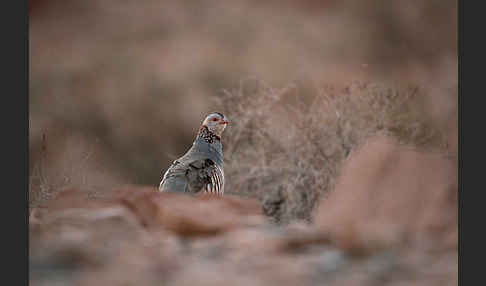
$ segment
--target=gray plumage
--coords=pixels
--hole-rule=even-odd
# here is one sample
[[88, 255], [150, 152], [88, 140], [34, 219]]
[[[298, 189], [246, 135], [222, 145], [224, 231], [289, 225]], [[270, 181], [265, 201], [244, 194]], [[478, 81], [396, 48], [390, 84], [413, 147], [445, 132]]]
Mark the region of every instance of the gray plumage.
[[219, 195], [223, 195], [224, 189], [223, 154], [220, 138], [217, 134], [221, 134], [224, 129], [224, 126], [211, 125], [211, 121], [215, 118], [215, 114], [221, 118], [221, 123], [217, 123], [226, 125], [228, 122], [222, 113], [212, 113], [206, 119], [190, 149], [180, 158], [174, 161], [164, 174], [159, 186], [159, 191], [188, 193], [193, 194], [198, 193], [202, 191]]

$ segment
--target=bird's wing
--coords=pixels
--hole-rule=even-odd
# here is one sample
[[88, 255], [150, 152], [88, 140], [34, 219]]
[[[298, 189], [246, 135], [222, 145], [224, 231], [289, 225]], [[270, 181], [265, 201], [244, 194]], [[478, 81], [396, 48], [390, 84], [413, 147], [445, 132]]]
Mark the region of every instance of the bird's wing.
[[169, 186], [169, 191], [175, 191], [195, 193], [202, 191], [222, 195], [224, 191], [224, 174], [222, 168], [211, 159], [205, 158], [205, 159], [173, 161], [173, 163], [165, 173], [158, 189], [162, 190], [165, 183]]
[[184, 177], [185, 175], [185, 169], [184, 165], [179, 160], [175, 160], [169, 167], [164, 174], [159, 186], [159, 191], [182, 192], [186, 192], [187, 186], [187, 182]]
[[207, 158], [205, 159], [196, 160], [188, 164], [188, 168], [186, 170], [186, 176], [188, 183], [189, 191], [195, 193], [202, 191], [218, 195], [222, 195], [224, 191], [224, 174], [222, 168], [212, 160]]

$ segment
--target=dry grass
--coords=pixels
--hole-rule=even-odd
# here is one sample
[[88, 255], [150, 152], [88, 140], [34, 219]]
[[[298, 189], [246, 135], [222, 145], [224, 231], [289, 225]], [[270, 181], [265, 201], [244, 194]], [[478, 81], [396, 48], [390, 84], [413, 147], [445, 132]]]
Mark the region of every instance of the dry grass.
[[80, 144], [77, 137], [72, 137], [63, 144], [56, 144], [57, 142], [51, 140], [47, 135], [43, 134], [40, 145], [40, 150], [36, 150], [37, 156], [36, 160], [29, 175], [29, 210], [36, 208], [42, 207], [50, 200], [56, 197], [58, 193], [64, 190], [72, 188], [77, 188], [82, 189], [86, 197], [93, 198], [103, 195], [101, 190], [112, 188], [120, 184], [123, 184], [124, 180], [108, 171], [110, 168], [110, 163], [104, 155], [98, 144]]
[[226, 187], [228, 193], [257, 198], [262, 202], [265, 213], [276, 221], [286, 223], [295, 219], [311, 220], [311, 213], [320, 197], [331, 190], [338, 175], [341, 164], [350, 151], [366, 139], [378, 133], [396, 138], [402, 143], [424, 148], [443, 148], [445, 140], [442, 133], [430, 123], [422, 110], [424, 95], [418, 88], [390, 88], [364, 83], [358, 83], [342, 88], [327, 86], [320, 88], [314, 88], [308, 83], [298, 83], [282, 88], [273, 88], [258, 80], [250, 79], [242, 81], [238, 89], [224, 92], [224, 96], [218, 98], [218, 103], [233, 123], [224, 136], [225, 172], [228, 179]]

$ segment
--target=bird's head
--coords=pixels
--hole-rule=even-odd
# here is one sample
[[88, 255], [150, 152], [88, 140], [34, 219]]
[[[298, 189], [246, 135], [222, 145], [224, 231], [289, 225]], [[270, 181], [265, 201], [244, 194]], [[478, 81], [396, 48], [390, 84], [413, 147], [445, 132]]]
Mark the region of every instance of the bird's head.
[[211, 112], [205, 119], [202, 124], [202, 125], [207, 127], [209, 131], [220, 137], [226, 126], [229, 122], [227, 118], [221, 113], [217, 112]]

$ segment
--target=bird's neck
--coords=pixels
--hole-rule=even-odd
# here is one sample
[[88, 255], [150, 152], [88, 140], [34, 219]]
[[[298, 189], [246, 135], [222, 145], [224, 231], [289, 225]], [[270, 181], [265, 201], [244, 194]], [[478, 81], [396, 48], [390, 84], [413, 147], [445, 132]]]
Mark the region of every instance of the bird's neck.
[[204, 125], [203, 124], [199, 130], [197, 137], [200, 138], [204, 139], [207, 143], [214, 143], [221, 140], [221, 138], [217, 135], [209, 130], [207, 126]]

